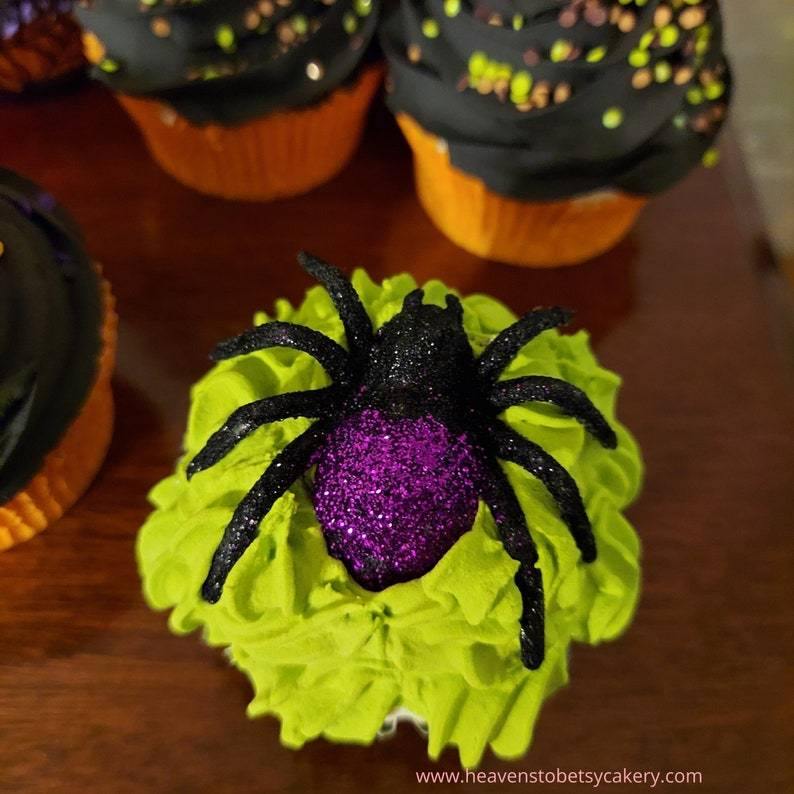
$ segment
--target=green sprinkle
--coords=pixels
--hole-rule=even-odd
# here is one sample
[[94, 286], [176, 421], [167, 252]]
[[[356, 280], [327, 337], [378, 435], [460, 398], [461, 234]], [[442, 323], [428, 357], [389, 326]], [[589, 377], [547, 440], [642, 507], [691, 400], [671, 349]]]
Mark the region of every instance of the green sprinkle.
[[297, 35], [301, 36], [305, 34], [308, 30], [308, 22], [305, 16], [301, 15], [295, 15], [291, 20], [291, 26]]
[[676, 25], [670, 24], [661, 29], [659, 40], [661, 45], [666, 48], [674, 46], [677, 42], [679, 38], [679, 30]]
[[101, 60], [98, 65], [99, 69], [109, 74], [116, 73], [120, 68], [120, 64], [112, 59], [106, 58]]
[[668, 61], [659, 61], [654, 68], [654, 76], [656, 81], [660, 83], [664, 83], [670, 80], [672, 76], [672, 68]]
[[704, 153], [702, 159], [702, 164], [707, 168], [713, 168], [720, 162], [720, 152], [715, 148], [709, 148]]
[[592, 63], [596, 63], [601, 61], [605, 56], [607, 51], [606, 47], [602, 46], [597, 46], [588, 52], [586, 58], [587, 62]]
[[687, 124], [687, 118], [685, 114], [677, 114], [673, 119], [673, 123], [676, 128], [682, 130], [686, 128]]
[[531, 90], [533, 83], [533, 79], [529, 72], [523, 71], [518, 71], [511, 77], [510, 88], [511, 99], [517, 102], [521, 102], [527, 98]]
[[228, 25], [221, 25], [216, 29], [215, 36], [216, 43], [226, 52], [232, 52], [235, 48], [235, 35], [233, 29]]
[[499, 77], [500, 66], [497, 62], [493, 61], [489, 61], [483, 75], [484, 78], [491, 81], [495, 81]]
[[427, 18], [422, 22], [422, 33], [428, 38], [433, 39], [439, 37], [440, 29], [438, 23], [435, 19]]
[[487, 55], [481, 51], [475, 51], [469, 58], [468, 66], [470, 75], [475, 78], [479, 78], [483, 76], [489, 63]]
[[570, 42], [565, 40], [556, 40], [552, 46], [550, 52], [550, 57], [553, 62], [560, 62], [566, 60], [572, 50], [572, 46]]
[[366, 17], [371, 13], [372, 7], [372, 0], [355, 0], [354, 5], [355, 10], [359, 17]]
[[629, 55], [628, 60], [630, 65], [636, 68], [641, 68], [647, 65], [650, 61], [650, 55], [646, 50], [638, 49], [633, 49]]
[[654, 30], [649, 30], [644, 33], [640, 40], [639, 45], [639, 49], [648, 49], [652, 44], [656, 34]]
[[689, 103], [693, 105], [701, 104], [704, 100], [704, 95], [702, 90], [699, 87], [693, 86], [687, 90], [686, 94], [686, 98]]
[[346, 12], [343, 18], [342, 22], [344, 31], [350, 35], [356, 32], [358, 26], [358, 22], [355, 14], [351, 12]]
[[605, 111], [602, 118], [603, 125], [608, 129], [616, 129], [623, 123], [624, 117], [624, 113], [622, 109], [618, 107], [612, 107]]
[[444, 13], [449, 17], [456, 17], [459, 13], [461, 8], [461, 4], [460, 0], [444, 0]]
[[725, 84], [721, 81], [714, 81], [705, 88], [705, 95], [707, 99], [713, 101], [718, 99], [725, 93]]
[[524, 19], [522, 15], [518, 14], [513, 16], [512, 25], [513, 29], [517, 31], [522, 29], [524, 26]]

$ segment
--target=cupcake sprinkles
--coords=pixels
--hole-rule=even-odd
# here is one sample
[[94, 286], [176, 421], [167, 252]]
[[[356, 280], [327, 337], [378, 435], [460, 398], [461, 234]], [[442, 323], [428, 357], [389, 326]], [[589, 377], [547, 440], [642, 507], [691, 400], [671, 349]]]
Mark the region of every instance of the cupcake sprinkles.
[[[308, 106], [347, 78], [358, 64], [374, 31], [380, 0], [269, 0], [221, 2], [214, 0], [183, 0], [174, 3], [163, 0], [127, 0], [121, 3], [104, 0], [81, 0], [78, 13], [86, 29], [84, 43], [88, 59], [95, 65], [94, 74], [116, 91], [168, 101], [178, 113], [194, 123], [236, 124], [272, 110]], [[207, 83], [218, 84], [212, 92]]]
[[551, 200], [611, 187], [642, 195], [665, 190], [699, 162], [711, 167], [718, 161], [714, 141], [727, 112], [731, 88], [730, 72], [722, 51], [722, 22], [717, 0], [447, 0], [405, 1], [385, 26], [383, 38], [390, 62], [390, 104], [395, 111], [410, 114], [428, 131], [448, 141], [452, 162], [500, 194], [526, 200]]

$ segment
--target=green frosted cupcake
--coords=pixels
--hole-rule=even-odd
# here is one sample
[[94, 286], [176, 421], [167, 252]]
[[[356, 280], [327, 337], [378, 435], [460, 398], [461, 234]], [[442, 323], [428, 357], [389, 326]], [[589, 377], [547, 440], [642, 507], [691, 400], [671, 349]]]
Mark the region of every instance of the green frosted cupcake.
[[[517, 319], [505, 306], [482, 294], [457, 300], [440, 281], [427, 282], [420, 294], [411, 275], [400, 275], [377, 285], [361, 270], [351, 280], [365, 312], [355, 313], [355, 296], [337, 272], [309, 258], [307, 268], [332, 289], [312, 288], [299, 308], [278, 300], [273, 318], [262, 312], [254, 318], [259, 329], [218, 346], [215, 366], [193, 387], [185, 450], [175, 472], [149, 494], [155, 509], [139, 533], [137, 555], [147, 601], [155, 609], [170, 609], [170, 629], [180, 635], [200, 628], [207, 644], [227, 647], [230, 660], [250, 678], [254, 691], [248, 716], [275, 715], [281, 722], [281, 741], [294, 749], [319, 736], [335, 742], [370, 744], [395, 710], [412, 712], [427, 725], [429, 755], [436, 759], [448, 743], [458, 746], [462, 765], [477, 766], [487, 746], [502, 758], [517, 758], [527, 750], [542, 701], [568, 680], [568, 648], [573, 640], [593, 644], [616, 637], [630, 621], [639, 594], [638, 538], [621, 513], [638, 492], [643, 469], [635, 441], [614, 418], [619, 377], [597, 365], [584, 332], [563, 336], [549, 323], [515, 354], [494, 389], [493, 416], [511, 399], [505, 381], [547, 386], [545, 394], [506, 408], [485, 440], [481, 415], [435, 397], [457, 378], [457, 393], [475, 376], [497, 378], [494, 363], [510, 338], [497, 335]], [[424, 366], [421, 397], [409, 388], [412, 374], [384, 340], [412, 312], [406, 335], [415, 340], [409, 362], [436, 355], [449, 329], [460, 323], [480, 369]], [[294, 404], [278, 415], [300, 416], [257, 426], [251, 414], [242, 422], [239, 407], [259, 400], [258, 422], [262, 422], [264, 398], [322, 388], [322, 409], [300, 411]], [[493, 469], [480, 461], [523, 447], [543, 450], [573, 477], [573, 494], [564, 476], [542, 482], [515, 461]], [[307, 326], [340, 344], [323, 348], [309, 332], [314, 357], [295, 349], [294, 325]], [[579, 397], [561, 410], [551, 378], [571, 383]], [[422, 443], [412, 455], [400, 455], [405, 431], [418, 435]], [[382, 514], [398, 499], [412, 508], [397, 522]], [[526, 523], [531, 531], [510, 535], [510, 492], [518, 498], [512, 524]], [[376, 443], [359, 445], [363, 426], [381, 434]], [[289, 474], [279, 488], [271, 487], [276, 469]], [[388, 384], [372, 374], [377, 364], [390, 373]], [[422, 475], [430, 470], [436, 490], [431, 493]], [[403, 485], [391, 481], [397, 470], [407, 473]], [[428, 460], [443, 440], [442, 457]], [[534, 568], [532, 537], [539, 560]]]

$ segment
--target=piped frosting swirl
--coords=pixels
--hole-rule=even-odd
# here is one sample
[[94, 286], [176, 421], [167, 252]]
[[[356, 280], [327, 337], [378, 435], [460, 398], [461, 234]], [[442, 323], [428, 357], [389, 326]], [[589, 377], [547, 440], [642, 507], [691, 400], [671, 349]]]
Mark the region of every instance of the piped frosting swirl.
[[351, 77], [374, 33], [380, 0], [210, 0], [167, 2], [152, 0], [92, 0], [78, 9], [78, 15], [86, 30], [86, 49], [90, 60], [95, 64], [94, 75], [119, 92], [154, 98], [167, 103], [192, 123], [237, 124], [276, 110], [306, 106], [314, 103]]
[[494, 192], [522, 200], [553, 200], [606, 188], [618, 188], [630, 193], [651, 194], [671, 186], [702, 160], [709, 166], [717, 159], [712, 145], [725, 117], [731, 89], [730, 72], [722, 50], [722, 19], [716, 0], [428, 0], [404, 2], [384, 24], [383, 42], [390, 65], [390, 105], [395, 112], [409, 114], [428, 131], [447, 141], [453, 165], [479, 178]]
[[83, 247], [82, 238], [75, 225], [50, 195], [10, 172], [0, 169], [0, 506], [25, 487], [79, 411], [95, 379], [101, 340], [102, 302], [99, 278]]

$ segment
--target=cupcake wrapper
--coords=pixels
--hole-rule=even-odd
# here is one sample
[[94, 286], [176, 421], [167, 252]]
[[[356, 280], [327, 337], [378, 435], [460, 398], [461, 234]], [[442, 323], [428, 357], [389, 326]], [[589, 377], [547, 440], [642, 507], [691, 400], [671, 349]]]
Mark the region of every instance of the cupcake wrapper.
[[609, 250], [627, 234], [647, 199], [614, 192], [599, 193], [580, 198], [549, 202], [525, 202], [499, 195], [489, 190], [482, 181], [454, 167], [442, 140], [427, 132], [412, 117], [398, 113], [397, 120], [413, 151], [416, 188], [420, 202], [436, 226], [455, 243], [470, 253], [512, 264], [534, 267], [549, 267], [577, 264]]
[[77, 71], [85, 64], [79, 26], [68, 14], [42, 16], [25, 25], [12, 39], [0, 43], [0, 92], [20, 93], [30, 86], [57, 80]]
[[196, 126], [182, 118], [169, 107], [156, 101], [119, 95], [119, 100], [141, 129], [152, 156], [165, 171], [182, 183], [201, 192], [230, 199], [265, 200], [301, 194], [331, 179], [347, 164], [359, 142], [369, 103], [382, 78], [380, 66], [364, 69], [353, 86], [338, 89], [319, 104], [305, 109], [277, 112], [234, 127], [216, 125]]
[[96, 474], [104, 458], [111, 439], [113, 422], [113, 405], [110, 381], [115, 359], [117, 318], [114, 308], [114, 300], [108, 283], [102, 280], [104, 320], [101, 332], [101, 349], [95, 382], [79, 414], [67, 429], [57, 446], [47, 454], [39, 471], [22, 491], [0, 507], [0, 552], [36, 535], [61, 516], [84, 493]]

